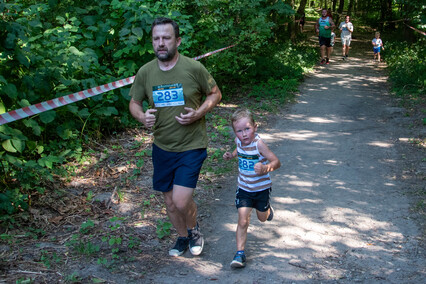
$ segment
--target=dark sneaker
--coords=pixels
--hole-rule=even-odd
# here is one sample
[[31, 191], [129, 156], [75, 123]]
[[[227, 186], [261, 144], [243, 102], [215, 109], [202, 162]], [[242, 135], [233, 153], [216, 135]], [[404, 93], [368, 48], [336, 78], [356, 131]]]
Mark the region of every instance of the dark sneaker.
[[230, 264], [231, 268], [241, 268], [245, 267], [246, 258], [247, 257], [243, 254], [236, 253], [234, 257], [234, 258]]
[[272, 207], [270, 205], [270, 210], [269, 217], [268, 215], [267, 221], [269, 221], [273, 220], [274, 215], [274, 211]]
[[188, 230], [189, 236], [189, 248], [192, 255], [197, 256], [201, 254], [203, 249], [204, 244], [204, 240], [199, 228], [198, 223], [197, 225], [194, 229], [190, 230]]
[[348, 58], [348, 54], [346, 54], [345, 57]]
[[324, 59], [322, 59], [320, 63], [321, 65], [325, 64], [326, 60]]
[[342, 59], [345, 60], [346, 60], [346, 56], [343, 56]]
[[326, 64], [329, 64], [329, 58], [326, 58]]
[[178, 237], [178, 238], [174, 247], [170, 250], [169, 251], [169, 255], [175, 257], [180, 256], [187, 250], [189, 243], [189, 238], [187, 237]]

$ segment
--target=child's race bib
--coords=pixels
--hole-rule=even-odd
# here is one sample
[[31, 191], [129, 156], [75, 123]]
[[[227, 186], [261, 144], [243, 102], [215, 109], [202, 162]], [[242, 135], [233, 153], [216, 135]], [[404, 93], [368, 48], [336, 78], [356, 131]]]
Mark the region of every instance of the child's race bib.
[[250, 174], [254, 174], [254, 165], [259, 162], [259, 158], [258, 155], [246, 155], [238, 153], [239, 167], [239, 168], [242, 173]]
[[174, 106], [185, 105], [184, 96], [183, 91], [182, 84], [178, 83], [179, 84], [174, 84], [155, 86], [153, 88], [153, 98], [154, 104], [156, 108], [163, 107]]

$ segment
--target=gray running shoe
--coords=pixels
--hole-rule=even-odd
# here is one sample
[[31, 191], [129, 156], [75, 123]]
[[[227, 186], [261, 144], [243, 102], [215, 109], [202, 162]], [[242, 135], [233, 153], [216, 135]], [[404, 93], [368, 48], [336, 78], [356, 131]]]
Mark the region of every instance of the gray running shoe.
[[204, 243], [204, 239], [200, 231], [198, 224], [197, 225], [194, 229], [190, 230], [188, 230], [189, 236], [189, 248], [192, 255], [197, 256], [201, 254], [203, 249]]

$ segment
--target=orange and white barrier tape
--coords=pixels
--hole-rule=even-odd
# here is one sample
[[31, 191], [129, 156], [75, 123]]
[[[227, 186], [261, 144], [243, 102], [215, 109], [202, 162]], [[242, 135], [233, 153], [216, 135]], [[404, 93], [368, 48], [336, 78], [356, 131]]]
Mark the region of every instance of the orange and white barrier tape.
[[[41, 113], [60, 107], [82, 100], [116, 89], [132, 84], [134, 81], [135, 76], [133, 76], [128, 78], [119, 80], [114, 82], [99, 86], [86, 90], [64, 96], [15, 110], [6, 113], [0, 114], [0, 125], [6, 124], [15, 121], [34, 115]], [[195, 57], [192, 59], [197, 60], [206, 57], [235, 46], [234, 44], [230, 46], [213, 51], [200, 56]]]

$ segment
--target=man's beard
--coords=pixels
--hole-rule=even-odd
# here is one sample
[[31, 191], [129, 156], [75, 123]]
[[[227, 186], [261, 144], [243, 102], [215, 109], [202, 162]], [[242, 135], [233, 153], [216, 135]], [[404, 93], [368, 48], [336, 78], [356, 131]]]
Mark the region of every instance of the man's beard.
[[155, 53], [155, 54], [159, 61], [165, 62], [169, 61], [176, 55], [177, 49], [175, 48], [172, 49], [167, 51], [167, 53], [163, 54], [165, 53], [159, 54], [157, 50]]

